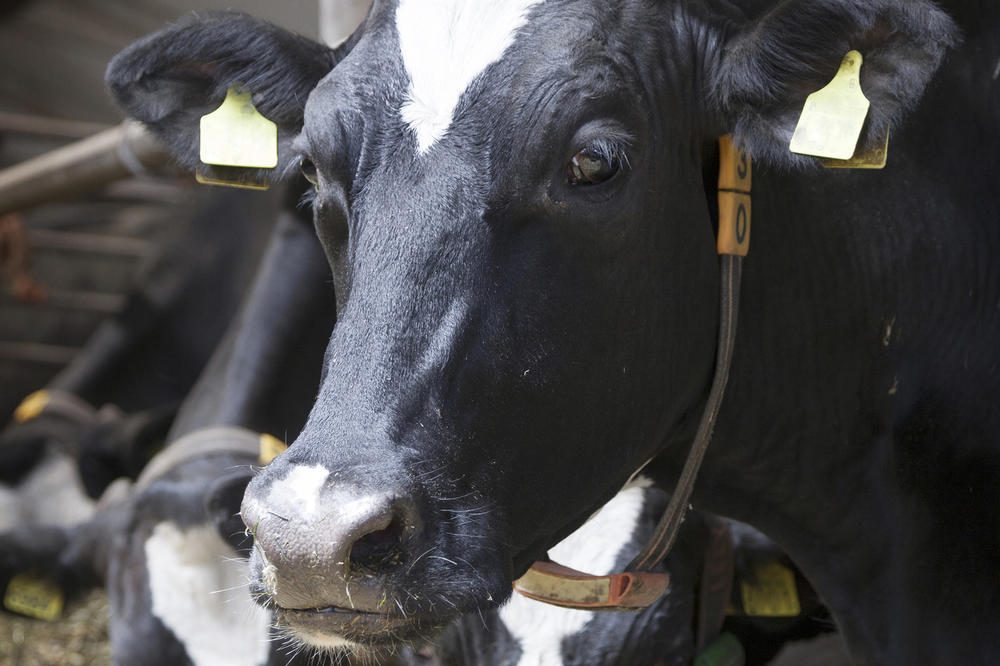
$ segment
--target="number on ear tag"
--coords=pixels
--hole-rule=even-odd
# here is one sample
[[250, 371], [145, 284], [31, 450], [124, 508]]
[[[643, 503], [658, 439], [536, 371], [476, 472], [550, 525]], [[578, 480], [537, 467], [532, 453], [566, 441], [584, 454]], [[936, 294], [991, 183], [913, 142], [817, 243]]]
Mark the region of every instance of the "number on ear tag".
[[806, 100], [789, 146], [790, 152], [821, 157], [848, 160], [854, 155], [860, 133], [871, 104], [861, 91], [860, 82], [861, 54], [853, 49], [846, 54], [836, 75], [825, 87], [809, 95]]
[[225, 100], [217, 110], [203, 116], [200, 121], [200, 160], [206, 164], [237, 167], [264, 168], [274, 168], [277, 164], [277, 128], [275, 123], [261, 115], [252, 104], [250, 92], [239, 93], [237, 87], [229, 87]]

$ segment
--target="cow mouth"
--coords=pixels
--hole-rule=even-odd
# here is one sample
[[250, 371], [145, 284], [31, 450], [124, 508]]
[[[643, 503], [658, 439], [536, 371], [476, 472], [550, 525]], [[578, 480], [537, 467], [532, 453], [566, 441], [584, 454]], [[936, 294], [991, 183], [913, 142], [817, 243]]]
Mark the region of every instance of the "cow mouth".
[[294, 609], [278, 607], [278, 623], [306, 643], [327, 643], [339, 639], [365, 647], [389, 647], [403, 643], [421, 643], [441, 629], [450, 618], [432, 618], [423, 614], [407, 615], [365, 611], [331, 606], [318, 609]]

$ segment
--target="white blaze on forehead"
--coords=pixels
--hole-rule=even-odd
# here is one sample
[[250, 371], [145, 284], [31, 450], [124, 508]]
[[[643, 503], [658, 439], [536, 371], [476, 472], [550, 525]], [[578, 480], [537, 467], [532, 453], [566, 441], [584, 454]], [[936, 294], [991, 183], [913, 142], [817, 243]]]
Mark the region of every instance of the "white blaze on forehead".
[[[589, 574], [604, 575], [612, 573], [623, 546], [630, 544], [642, 513], [645, 497], [643, 488], [632, 487], [621, 491], [582, 526], [548, 552], [552, 560]], [[500, 619], [519, 643], [522, 651], [518, 666], [541, 666], [563, 662], [562, 649], [564, 639], [581, 631], [596, 612], [561, 608], [528, 599], [515, 593], [507, 604], [500, 609]]]
[[319, 513], [320, 503], [320, 492], [329, 475], [329, 470], [321, 465], [317, 464], [309, 466], [300, 465], [294, 466], [285, 477], [273, 483], [269, 492], [267, 504], [271, 506], [282, 507], [293, 507], [298, 513], [300, 518], [305, 521], [312, 521]]
[[252, 601], [248, 585], [248, 566], [245, 559], [237, 558], [232, 550], [220, 537], [213, 526], [202, 525], [184, 531], [172, 522], [161, 522], [155, 526], [144, 547], [146, 557], [153, 613], [182, 643], [191, 661], [198, 666], [222, 664], [254, 666], [266, 663], [270, 649], [269, 637], [270, 613]]
[[454, 110], [462, 93], [486, 67], [500, 59], [514, 39], [517, 31], [524, 23], [529, 10], [544, 0], [400, 0], [396, 14], [396, 22], [403, 62], [410, 78], [408, 97], [401, 109], [402, 118], [416, 134], [419, 152], [424, 153], [445, 133], [451, 123]]

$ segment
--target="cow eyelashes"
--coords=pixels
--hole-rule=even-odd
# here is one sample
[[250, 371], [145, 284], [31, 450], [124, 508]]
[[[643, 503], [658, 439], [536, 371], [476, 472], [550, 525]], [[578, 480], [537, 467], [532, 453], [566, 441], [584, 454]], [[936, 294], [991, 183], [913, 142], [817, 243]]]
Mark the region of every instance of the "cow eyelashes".
[[574, 155], [567, 165], [567, 182], [571, 185], [596, 185], [610, 180], [621, 171], [623, 167], [628, 165], [628, 158], [621, 146], [609, 141], [594, 141]]

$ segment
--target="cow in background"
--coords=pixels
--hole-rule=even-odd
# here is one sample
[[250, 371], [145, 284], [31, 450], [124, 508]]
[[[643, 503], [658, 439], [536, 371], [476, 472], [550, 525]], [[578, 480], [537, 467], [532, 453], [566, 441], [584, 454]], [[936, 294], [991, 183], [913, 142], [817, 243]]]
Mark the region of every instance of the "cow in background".
[[123, 311], [100, 325], [74, 360], [49, 383], [45, 390], [29, 397], [0, 434], [0, 527], [28, 524], [69, 524], [87, 519], [94, 510], [94, 502], [114, 479], [124, 476], [134, 478], [162, 444], [180, 403], [193, 386], [237, 310], [281, 204], [280, 196], [254, 196], [234, 191], [218, 191], [205, 198], [193, 218], [177, 222], [184, 229], [172, 239], [127, 299]]
[[306, 658], [289, 661], [292, 651], [270, 637], [271, 613], [252, 604], [247, 586], [245, 556], [251, 543], [238, 516], [239, 502], [255, 466], [259, 464], [259, 433], [295, 434], [301, 426], [318, 382], [319, 363], [334, 316], [334, 296], [329, 284], [329, 269], [310, 224], [299, 220], [295, 212], [283, 212], [278, 218], [243, 304], [172, 425], [168, 439], [171, 443], [146, 466], [131, 490], [102, 500], [102, 506], [89, 521], [73, 526], [21, 526], [0, 537], [0, 561], [4, 580], [18, 573], [39, 573], [55, 580], [68, 597], [95, 585], [105, 586], [110, 600], [112, 653], [115, 664], [237, 664], [298, 663]]

